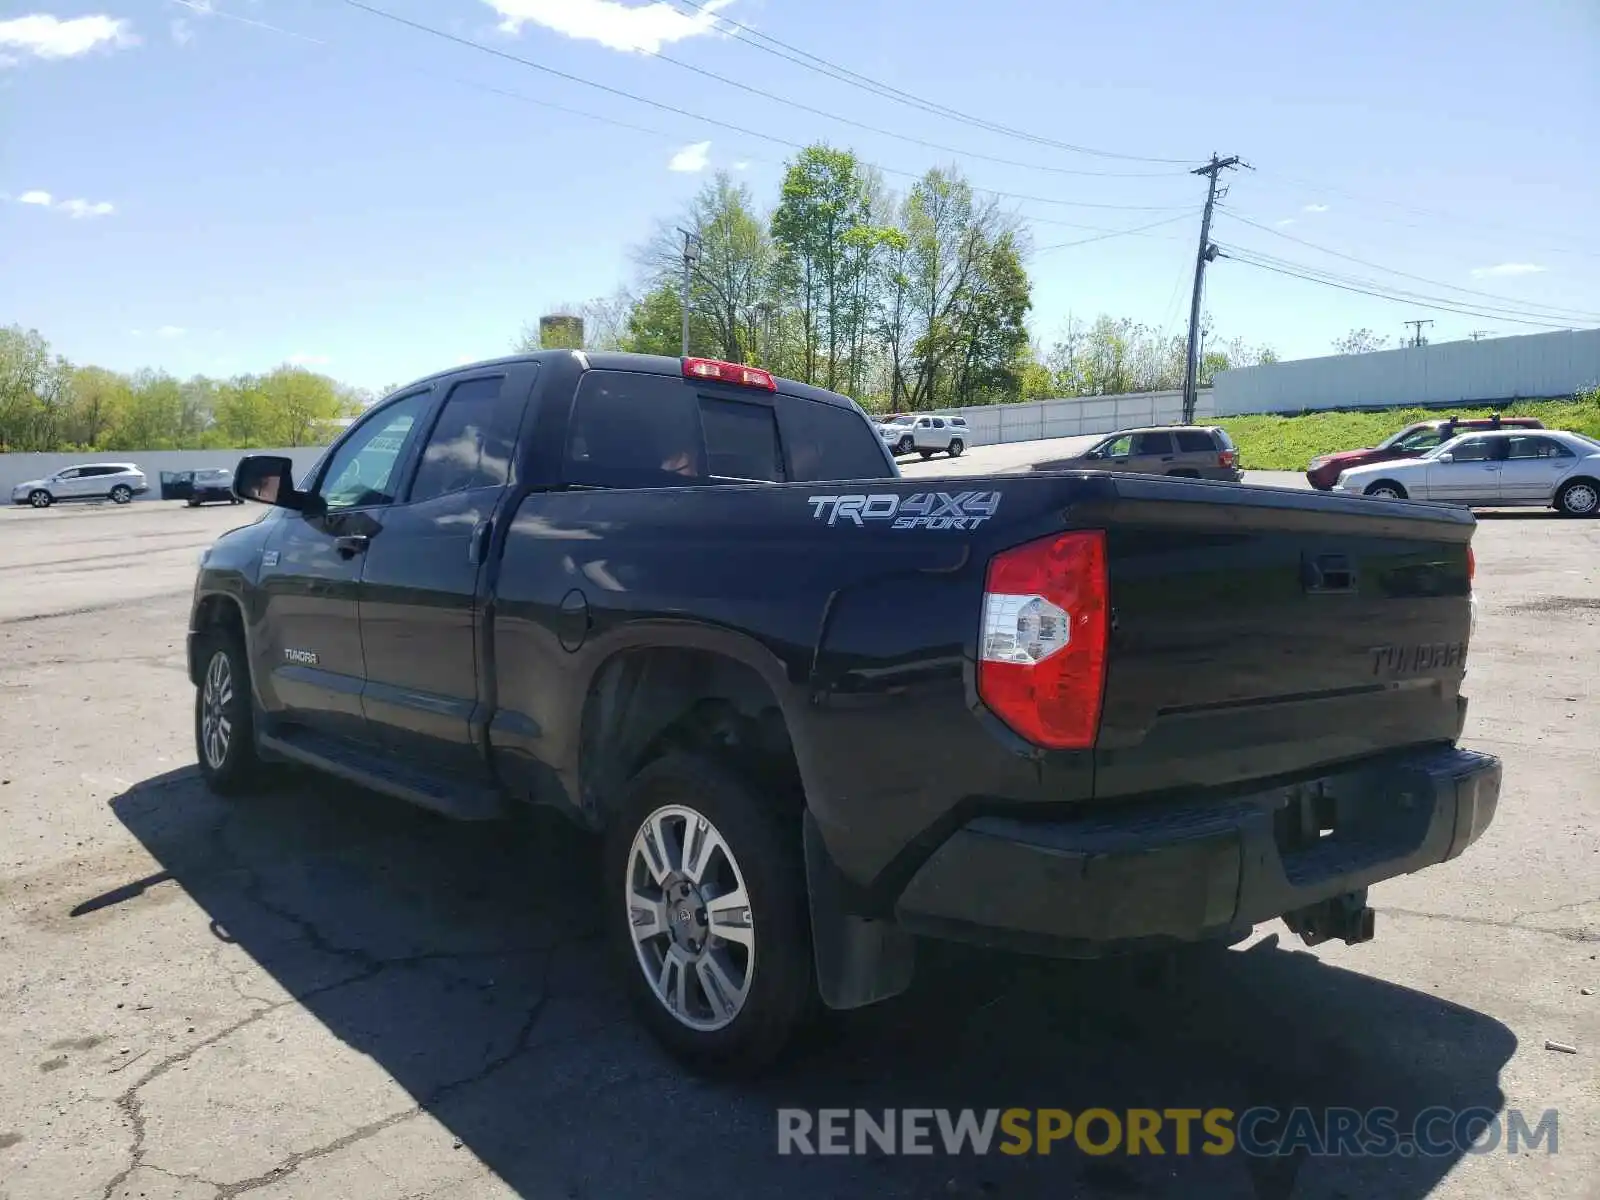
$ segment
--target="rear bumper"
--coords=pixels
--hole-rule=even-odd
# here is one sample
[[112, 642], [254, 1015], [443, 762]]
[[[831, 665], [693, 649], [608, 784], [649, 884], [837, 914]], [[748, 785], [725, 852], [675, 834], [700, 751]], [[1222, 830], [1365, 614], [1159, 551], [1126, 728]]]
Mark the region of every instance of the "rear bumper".
[[1354, 768], [1318, 780], [1226, 801], [1182, 802], [1120, 808], [1079, 819], [1045, 822], [999, 817], [978, 818], [959, 829], [918, 870], [895, 904], [897, 923], [910, 932], [1032, 952], [1077, 957], [1227, 936], [1295, 910], [1454, 858], [1481, 835], [1495, 816], [1501, 784], [1500, 760], [1480, 753], [1443, 747]]

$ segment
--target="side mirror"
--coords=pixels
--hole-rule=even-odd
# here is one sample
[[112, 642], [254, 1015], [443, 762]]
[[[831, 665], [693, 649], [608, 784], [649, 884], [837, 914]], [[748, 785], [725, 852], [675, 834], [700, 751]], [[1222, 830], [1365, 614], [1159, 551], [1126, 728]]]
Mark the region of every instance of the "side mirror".
[[1436, 461], [1444, 463], [1450, 463], [1454, 461], [1453, 452], [1446, 452], [1439, 455]]
[[247, 455], [241, 459], [234, 473], [233, 491], [238, 498], [301, 511], [306, 507], [307, 495], [294, 488], [292, 460], [284, 456], [264, 455]]

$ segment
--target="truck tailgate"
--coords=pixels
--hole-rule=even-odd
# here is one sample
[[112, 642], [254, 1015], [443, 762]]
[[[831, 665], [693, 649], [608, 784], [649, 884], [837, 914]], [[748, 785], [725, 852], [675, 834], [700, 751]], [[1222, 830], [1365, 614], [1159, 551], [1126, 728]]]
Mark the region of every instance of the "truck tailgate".
[[1476, 522], [1465, 509], [1288, 491], [1141, 478], [1121, 479], [1106, 523], [1108, 571], [1113, 614], [1101, 728], [1096, 748], [1095, 796], [1101, 798], [1228, 785], [1294, 775], [1404, 747], [1454, 741], [1465, 716], [1460, 690], [1472, 620], [1469, 544]]

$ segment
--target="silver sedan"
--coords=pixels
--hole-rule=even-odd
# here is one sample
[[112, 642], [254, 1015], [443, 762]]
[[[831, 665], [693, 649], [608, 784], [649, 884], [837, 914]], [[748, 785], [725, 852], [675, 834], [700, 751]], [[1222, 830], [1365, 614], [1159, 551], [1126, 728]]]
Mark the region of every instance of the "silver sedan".
[[1439, 501], [1472, 507], [1549, 506], [1574, 517], [1600, 515], [1600, 442], [1585, 435], [1564, 431], [1505, 430], [1473, 432], [1448, 440], [1421, 458], [1375, 464], [1342, 472], [1335, 490], [1380, 498]]

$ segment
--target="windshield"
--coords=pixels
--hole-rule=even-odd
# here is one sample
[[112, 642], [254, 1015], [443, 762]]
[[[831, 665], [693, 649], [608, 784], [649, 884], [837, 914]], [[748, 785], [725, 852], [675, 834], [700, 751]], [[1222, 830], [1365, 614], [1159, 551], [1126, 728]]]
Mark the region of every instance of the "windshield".
[[1415, 452], [1437, 448], [1445, 438], [1445, 433], [1440, 427], [1429, 425], [1407, 427], [1379, 444], [1378, 449], [1397, 449]]

